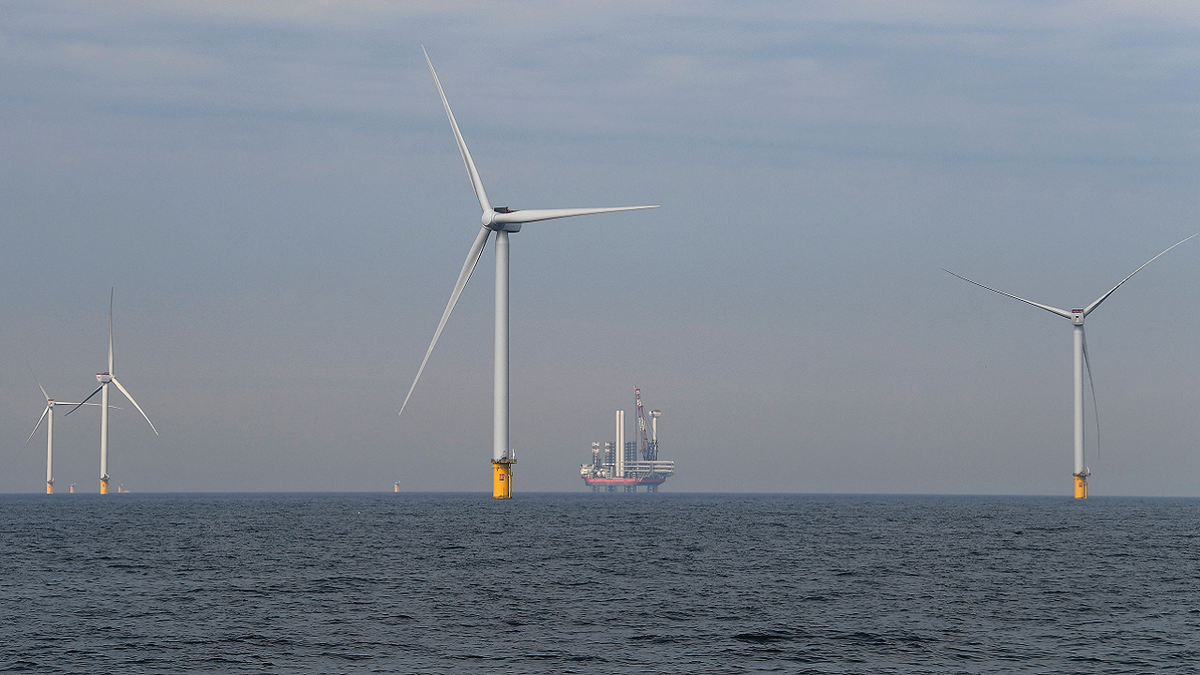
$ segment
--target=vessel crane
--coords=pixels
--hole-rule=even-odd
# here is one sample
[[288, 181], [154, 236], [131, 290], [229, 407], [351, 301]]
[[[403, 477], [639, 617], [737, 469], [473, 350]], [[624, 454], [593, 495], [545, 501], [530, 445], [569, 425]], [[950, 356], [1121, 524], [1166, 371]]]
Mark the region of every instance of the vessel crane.
[[635, 398], [639, 433], [638, 444], [639, 442], [638, 452], [647, 460], [654, 459], [650, 456], [651, 448], [647, 438], [645, 416], [639, 388], [635, 386]]

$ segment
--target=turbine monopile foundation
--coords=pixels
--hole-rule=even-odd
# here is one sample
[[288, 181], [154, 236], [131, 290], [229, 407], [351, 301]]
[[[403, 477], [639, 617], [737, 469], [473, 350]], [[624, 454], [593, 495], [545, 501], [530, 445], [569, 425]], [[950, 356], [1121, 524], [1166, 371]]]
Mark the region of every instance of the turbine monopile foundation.
[[493, 497], [497, 499], [507, 499], [512, 497], [512, 481], [513, 477], [512, 466], [516, 461], [506, 459], [498, 461], [492, 460], [493, 474]]
[[513, 455], [511, 451], [509, 426], [509, 234], [518, 232], [525, 223], [583, 215], [654, 208], [650, 206], [516, 210], [505, 207], [492, 207], [478, 172], [456, 122], [435, 70], [426, 53], [426, 58], [442, 101], [471, 183], [482, 211], [482, 227], [470, 249], [452, 293], [416, 376], [400, 410], [401, 415], [408, 402], [452, 311], [480, 258], [489, 237], [495, 232], [496, 270], [495, 309], [493, 449], [492, 458], [493, 496], [502, 499], [511, 498]]

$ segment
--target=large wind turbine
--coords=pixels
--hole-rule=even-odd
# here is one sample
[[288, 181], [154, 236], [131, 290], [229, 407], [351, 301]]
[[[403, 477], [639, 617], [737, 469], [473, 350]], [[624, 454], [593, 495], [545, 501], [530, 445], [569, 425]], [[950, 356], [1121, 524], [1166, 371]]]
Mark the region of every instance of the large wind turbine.
[[[44, 419], [47, 423], [47, 467], [46, 488], [47, 494], [53, 494], [53, 443], [54, 421], [54, 409], [56, 405], [68, 405], [77, 407], [85, 403], [80, 403], [57, 401], [49, 397], [47, 393], [35, 376], [36, 381], [42, 393], [47, 405], [38, 421], [25, 443], [27, 446]], [[85, 404], [91, 406], [99, 406], [99, 404], [87, 403]]]
[[535, 209], [521, 210], [492, 206], [432, 64], [426, 51], [425, 55], [454, 134], [472, 186], [482, 211], [482, 228], [471, 247], [432, 340], [401, 408], [401, 415], [409, 400], [448, 319], [479, 259], [490, 235], [496, 234], [495, 331], [494, 373], [493, 494], [494, 498], [510, 498], [514, 457], [510, 454], [509, 437], [509, 234], [519, 231], [524, 223], [583, 215], [654, 208], [658, 205], [597, 208]]
[[1082, 309], [1073, 309], [1069, 311], [1027, 300], [1006, 292], [989, 287], [944, 269], [953, 276], [993, 292], [1006, 296], [1071, 320], [1073, 325], [1074, 445], [1074, 495], [1076, 499], [1086, 499], [1088, 495], [1087, 478], [1091, 473], [1084, 463], [1084, 411], [1083, 370], [1087, 354], [1083, 327], [1085, 318], [1115, 291], [1139, 271], [1167, 252], [1198, 235], [1194, 234], [1162, 251], [1138, 268], [1110, 290]]
[[[107, 471], [108, 455], [108, 436], [109, 384], [115, 385], [143, 416], [157, 436], [158, 432], [146, 414], [128, 392], [115, 377], [114, 370], [113, 347], [113, 294], [110, 289], [109, 345], [108, 358], [108, 371], [101, 373], [97, 373], [96, 377], [101, 386], [84, 400], [84, 404], [97, 394], [101, 392], [101, 427], [100, 440], [101, 446], [100, 479], [101, 483], [100, 494], [108, 494], [108, 488], [109, 476]], [[77, 410], [80, 404], [67, 413], [68, 415]]]

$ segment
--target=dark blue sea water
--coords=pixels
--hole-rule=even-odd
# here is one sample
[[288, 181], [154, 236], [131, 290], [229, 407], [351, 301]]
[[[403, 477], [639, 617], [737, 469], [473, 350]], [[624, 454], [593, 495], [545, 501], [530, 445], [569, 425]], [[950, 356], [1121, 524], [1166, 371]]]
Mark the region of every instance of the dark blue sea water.
[[45, 495], [0, 497], [0, 671], [51, 673], [1129, 673], [1200, 671], [1200, 502], [1196, 500], [843, 496], [521, 495], [497, 502], [484, 495], [393, 495]]

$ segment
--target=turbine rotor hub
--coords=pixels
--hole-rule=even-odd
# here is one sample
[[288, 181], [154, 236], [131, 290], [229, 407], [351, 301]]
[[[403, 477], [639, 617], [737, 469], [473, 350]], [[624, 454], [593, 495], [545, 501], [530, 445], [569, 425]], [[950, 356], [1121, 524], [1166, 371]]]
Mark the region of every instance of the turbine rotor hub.
[[515, 232], [519, 232], [521, 227], [521, 223], [497, 223], [497, 214], [507, 214], [517, 211], [508, 207], [500, 206], [502, 207], [493, 207], [490, 211], [484, 212], [481, 218], [483, 226], [493, 231]]
[[112, 381], [112, 376], [108, 373], [98, 373], [96, 376], [98, 383], [106, 384]]
[[1085, 316], [1083, 309], [1071, 309], [1072, 317], [1072, 321], [1074, 325], [1083, 325]]

